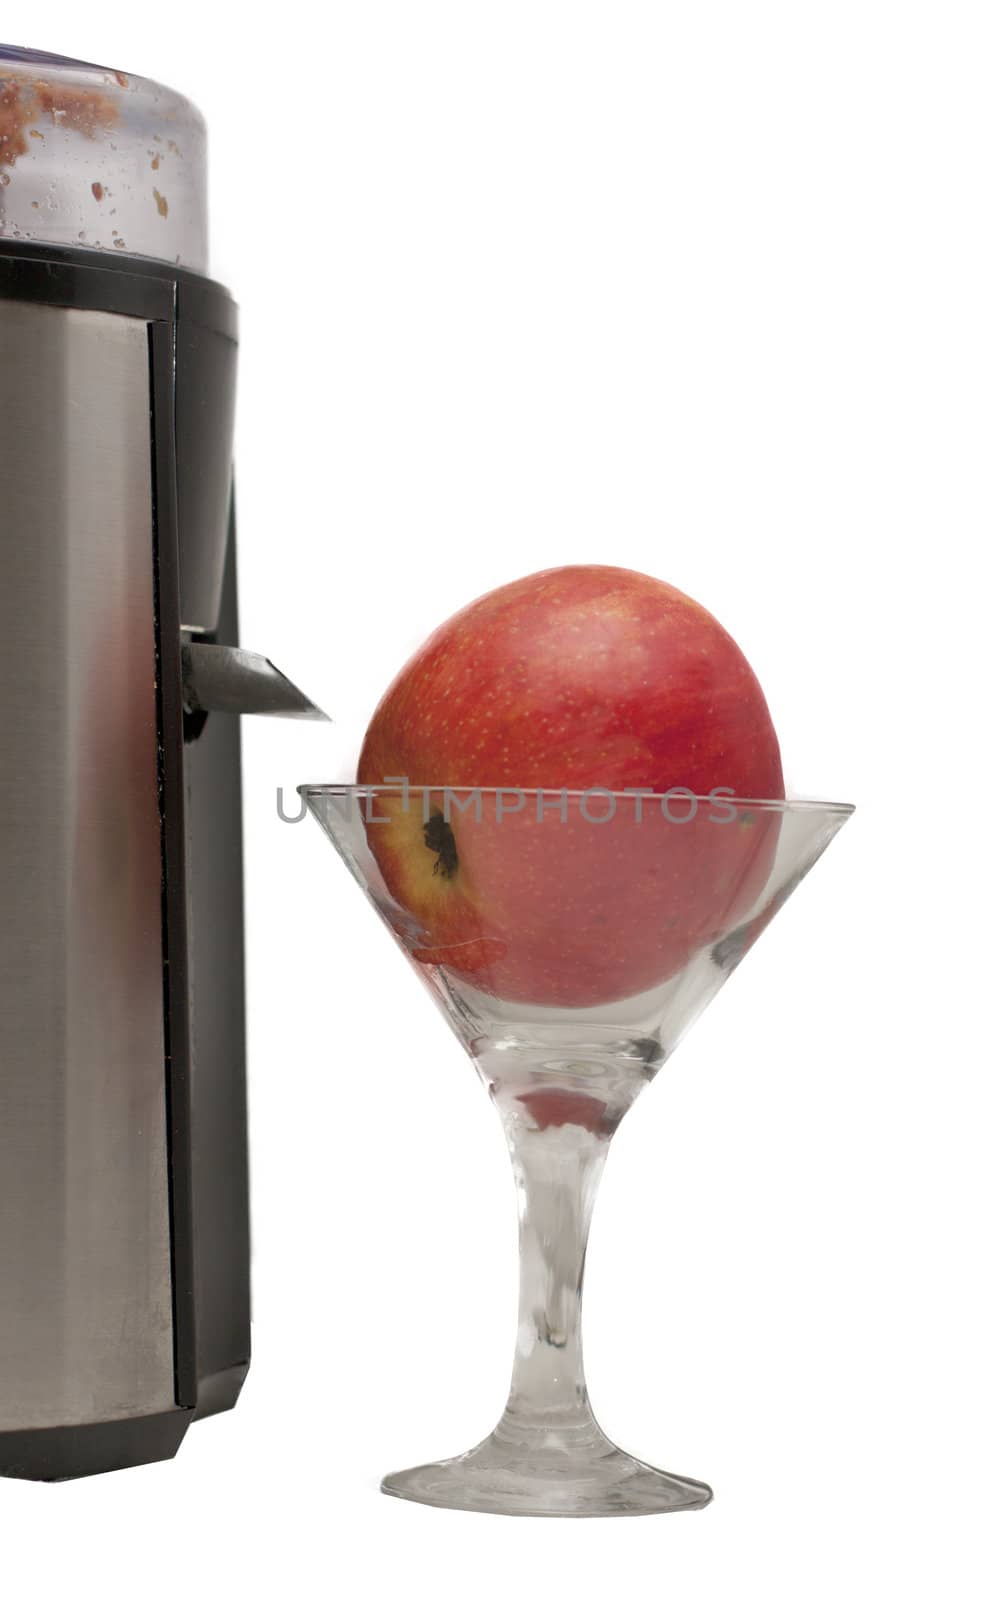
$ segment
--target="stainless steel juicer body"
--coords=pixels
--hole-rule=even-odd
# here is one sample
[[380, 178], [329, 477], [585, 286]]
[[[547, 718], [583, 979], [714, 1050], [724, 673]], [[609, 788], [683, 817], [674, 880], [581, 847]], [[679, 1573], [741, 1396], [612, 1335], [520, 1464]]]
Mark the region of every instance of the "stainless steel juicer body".
[[[11, 236], [0, 230], [0, 1475], [55, 1479], [172, 1456], [192, 1419], [235, 1404], [250, 1354], [248, 1203], [245, 1096], [240, 749], [238, 712], [318, 713], [268, 662], [238, 650], [231, 458], [237, 341], [235, 308], [226, 291], [197, 271], [140, 256]], [[35, 115], [42, 91], [29, 85], [26, 114]], [[134, 89], [120, 74], [100, 95]], [[15, 173], [28, 182], [27, 156], [16, 152]]]
[[147, 326], [138, 319], [0, 299], [0, 572], [0, 1353], [0, 1463], [4, 1431], [79, 1425], [166, 1411], [175, 1404], [164, 1053], [158, 732]]

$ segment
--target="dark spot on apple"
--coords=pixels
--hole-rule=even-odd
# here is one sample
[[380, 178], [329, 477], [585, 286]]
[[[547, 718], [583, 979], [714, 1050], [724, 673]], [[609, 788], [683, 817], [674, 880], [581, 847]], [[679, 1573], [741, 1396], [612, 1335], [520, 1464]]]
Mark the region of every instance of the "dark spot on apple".
[[446, 820], [442, 812], [437, 811], [432, 814], [424, 827], [424, 840], [427, 848], [435, 853], [434, 875], [440, 875], [450, 879], [455, 875], [458, 867], [458, 855], [455, 836], [450, 825]]

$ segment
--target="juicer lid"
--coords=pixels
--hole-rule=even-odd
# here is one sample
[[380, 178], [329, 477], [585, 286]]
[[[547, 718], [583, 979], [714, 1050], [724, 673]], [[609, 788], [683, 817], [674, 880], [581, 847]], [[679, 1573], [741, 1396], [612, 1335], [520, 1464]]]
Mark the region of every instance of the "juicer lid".
[[208, 268], [205, 125], [199, 111], [181, 95], [153, 81], [119, 71], [34, 50], [0, 44], [0, 238], [151, 257], [204, 273]]

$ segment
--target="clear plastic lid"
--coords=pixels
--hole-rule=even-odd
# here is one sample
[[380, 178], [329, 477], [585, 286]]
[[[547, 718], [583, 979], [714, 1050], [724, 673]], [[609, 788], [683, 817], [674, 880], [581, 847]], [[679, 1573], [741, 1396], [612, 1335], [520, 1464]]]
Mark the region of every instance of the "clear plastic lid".
[[208, 268], [205, 125], [199, 111], [180, 95], [154, 82], [109, 69], [35, 51], [0, 45], [0, 237], [153, 257], [205, 273]]

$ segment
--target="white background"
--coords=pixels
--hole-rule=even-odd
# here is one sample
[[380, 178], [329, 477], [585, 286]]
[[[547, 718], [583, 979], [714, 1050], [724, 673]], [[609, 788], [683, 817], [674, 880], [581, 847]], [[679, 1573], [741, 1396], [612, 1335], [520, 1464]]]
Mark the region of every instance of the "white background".
[[[213, 263], [244, 311], [239, 456], [244, 631], [336, 715], [336, 726], [250, 724], [246, 737], [249, 988], [255, 1244], [255, 1362], [238, 1411], [193, 1429], [175, 1463], [60, 1487], [0, 1483], [4, 1584], [13, 1594], [208, 1595], [219, 1593], [598, 1597], [619, 1589], [700, 1599], [1002, 1595], [1002, 1044], [1001, 598], [1005, 128], [1001, 10], [993, 4], [718, 0], [718, 4], [399, 0], [274, 8], [47, 3], [28, 43], [162, 78], [200, 103], [211, 130]], [[718, 1498], [702, 1515], [606, 1523], [533, 1522], [438, 1512], [380, 1497], [380, 1473], [467, 1447], [491, 1428], [504, 1399], [515, 1311], [514, 1212], [502, 1139], [474, 1074], [316, 828], [277, 821], [276, 786], [351, 776], [360, 735], [384, 683], [429, 629], [475, 593], [540, 566], [593, 559], [640, 567], [693, 593], [736, 635], [761, 677], [779, 729], [791, 792], [858, 801], [858, 814], [618, 1135], [599, 1202], [587, 1284], [588, 1361], [596, 1410], [610, 1433], [642, 1457], [712, 1482]]]

